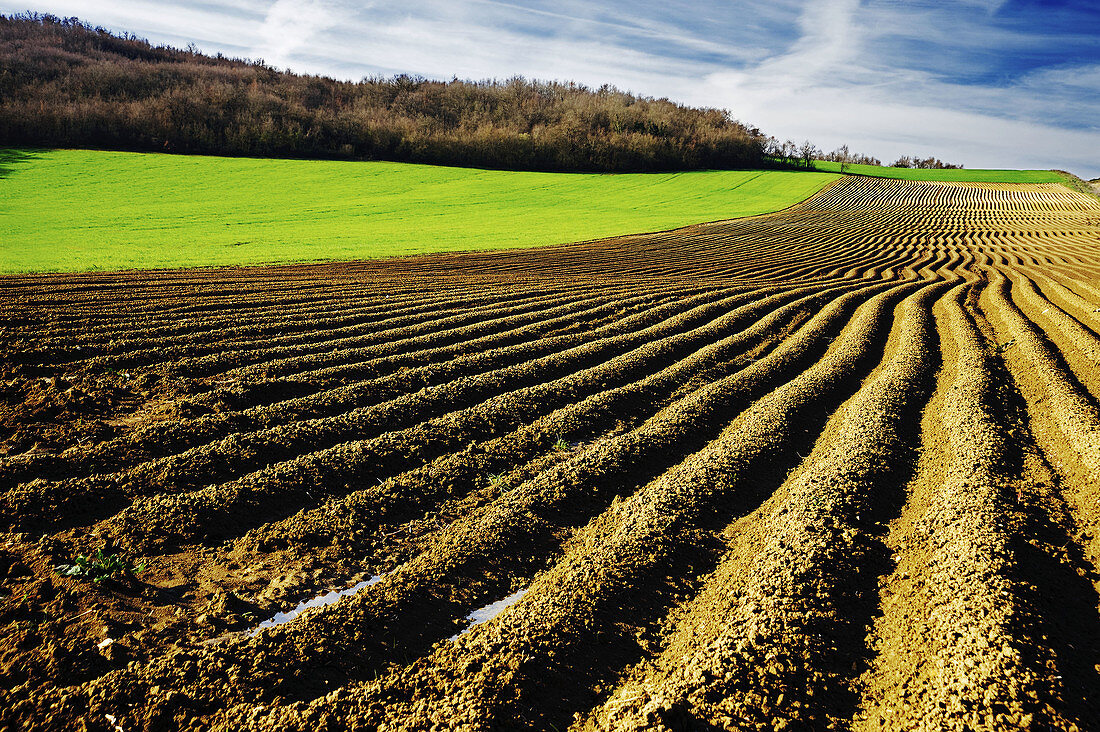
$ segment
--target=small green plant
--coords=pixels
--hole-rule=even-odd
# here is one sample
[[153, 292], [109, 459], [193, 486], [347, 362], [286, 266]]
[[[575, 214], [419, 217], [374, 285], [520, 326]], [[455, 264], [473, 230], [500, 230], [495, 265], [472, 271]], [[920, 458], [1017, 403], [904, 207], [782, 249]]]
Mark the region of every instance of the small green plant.
[[141, 573], [145, 568], [144, 562], [135, 566], [118, 553], [110, 554], [106, 553], [104, 548], [100, 548], [92, 555], [77, 555], [72, 564], [60, 564], [55, 567], [56, 571], [63, 576], [74, 577], [89, 580], [97, 584], [109, 579], [128, 575], [133, 576]]
[[998, 354], [1002, 354], [1010, 347], [1015, 344], [1015, 337], [1005, 342], [997, 345], [996, 344], [995, 350]]
[[570, 444], [564, 440], [565, 439], [559, 436], [557, 440], [553, 445], [553, 449], [554, 449], [560, 452], [567, 452], [571, 450]]

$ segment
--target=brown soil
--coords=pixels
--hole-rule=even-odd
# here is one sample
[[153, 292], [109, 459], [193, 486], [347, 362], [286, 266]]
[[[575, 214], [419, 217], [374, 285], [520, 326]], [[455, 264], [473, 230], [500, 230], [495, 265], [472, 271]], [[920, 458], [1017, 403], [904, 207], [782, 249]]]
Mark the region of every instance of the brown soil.
[[[0, 730], [327, 730], [1100, 729], [1100, 337], [1100, 203], [1058, 185], [950, 184], [848, 178], [801, 205], [777, 214], [546, 249], [309, 266], [0, 278]], [[54, 567], [102, 546], [146, 570], [97, 584], [59, 574]], [[257, 623], [318, 594], [385, 574], [360, 593], [253, 635]], [[461, 636], [469, 612], [525, 589], [518, 603]]]

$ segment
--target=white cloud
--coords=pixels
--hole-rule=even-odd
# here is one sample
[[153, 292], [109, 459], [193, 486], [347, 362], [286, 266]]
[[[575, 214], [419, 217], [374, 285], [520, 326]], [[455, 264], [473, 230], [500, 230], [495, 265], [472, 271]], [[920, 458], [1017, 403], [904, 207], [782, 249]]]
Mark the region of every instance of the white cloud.
[[672, 59], [651, 53], [643, 48], [632, 48], [601, 41], [599, 34], [565, 33], [556, 32], [535, 36], [489, 23], [482, 17], [473, 20], [451, 9], [432, 16], [422, 13], [360, 21], [350, 21], [342, 26], [339, 33], [327, 36], [324, 51], [326, 57], [345, 65], [358, 64], [362, 74], [374, 71], [420, 74], [436, 78], [506, 78], [517, 75], [543, 79], [566, 79], [594, 85], [609, 83], [642, 92], [667, 84], [673, 90], [698, 74], [698, 63], [686, 60]]
[[[253, 56], [264, 59], [266, 63], [278, 68], [291, 67], [297, 52], [310, 47], [321, 32], [348, 20], [341, 8], [326, 0], [277, 0], [268, 8], [257, 33], [260, 40], [253, 50]], [[370, 10], [369, 2], [361, 10]]]
[[[900, 156], [909, 154], [932, 155], [973, 168], [1051, 168], [1066, 169], [1088, 178], [1100, 176], [1100, 130], [1069, 130], [1041, 123], [1002, 118], [973, 112], [893, 101], [855, 89], [838, 87], [805, 90], [798, 94], [772, 96], [753, 119], [764, 129], [782, 138], [810, 139], [828, 151], [844, 143], [859, 151], [876, 155], [888, 163]], [[705, 96], [710, 99], [721, 98], [726, 92], [718, 85], [712, 85]]]

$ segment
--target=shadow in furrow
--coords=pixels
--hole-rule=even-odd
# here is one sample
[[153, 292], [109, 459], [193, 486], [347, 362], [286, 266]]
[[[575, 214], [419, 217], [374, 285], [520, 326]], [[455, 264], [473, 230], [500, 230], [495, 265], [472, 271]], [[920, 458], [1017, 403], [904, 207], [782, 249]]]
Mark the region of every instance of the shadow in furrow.
[[[871, 478], [874, 485], [866, 500], [856, 505], [847, 505], [841, 523], [859, 528], [859, 534], [853, 542], [853, 554], [837, 572], [845, 577], [844, 591], [833, 600], [835, 616], [820, 614], [815, 616], [819, 622], [808, 625], [804, 633], [823, 639], [821, 646], [823, 653], [806, 666], [806, 677], [792, 682], [791, 687], [813, 688], [814, 684], [811, 674], [824, 673], [824, 686], [813, 690], [817, 710], [834, 719], [852, 719], [860, 706], [860, 697], [855, 688], [855, 682], [871, 665], [876, 654], [867, 641], [867, 630], [882, 613], [881, 581], [894, 571], [893, 551], [885, 542], [890, 522], [899, 516], [908, 498], [907, 487], [915, 477], [921, 450], [922, 414], [931, 399], [941, 362], [939, 349], [929, 352], [930, 363], [911, 399], [900, 414], [897, 424], [898, 449], [892, 454], [884, 472]], [[814, 723], [791, 729], [814, 730]], [[822, 697], [830, 700], [827, 709], [819, 703]]]
[[[632, 579], [621, 587], [613, 622], [604, 619], [577, 630], [574, 643], [562, 646], [550, 655], [537, 654], [528, 668], [517, 669], [518, 674], [539, 682], [510, 687], [513, 697], [499, 699], [500, 708], [494, 716], [493, 728], [523, 730], [565, 730], [580, 716], [606, 701], [623, 672], [657, 651], [659, 623], [670, 610], [687, 601], [699, 591], [703, 579], [714, 570], [721, 558], [725, 546], [714, 531], [696, 530], [684, 533], [676, 551], [649, 576]], [[685, 729], [703, 730], [720, 729], [699, 725]]]
[[[1038, 325], [1029, 319], [1012, 297], [1009, 280], [1005, 278], [993, 282], [990, 286], [998, 289], [1006, 304], [1022, 322], [1021, 327], [1026, 328], [1049, 352], [1056, 370], [1063, 374], [1074, 392], [1093, 409], [1100, 410], [1100, 403], [1078, 376], [1054, 340]], [[1003, 343], [991, 344], [1001, 353], [1015, 345], [1015, 338]]]
[[[1022, 480], [1017, 490], [1023, 526], [1011, 536], [1011, 549], [1018, 562], [1019, 581], [1027, 588], [1028, 599], [1037, 612], [1017, 615], [1019, 636], [1040, 640], [1045, 647], [1032, 648], [1037, 653], [1032, 662], [1036, 667], [1049, 664], [1051, 655], [1060, 673], [1052, 681], [1053, 693], [1059, 697], [1048, 701], [1083, 729], [1100, 729], [1100, 712], [1095, 703], [1096, 690], [1100, 688], [1100, 667], [1096, 662], [1100, 654], [1100, 595], [1096, 589], [1100, 576], [1074, 538], [1073, 520], [1058, 491], [1057, 475], [1051, 472], [1054, 485], [1032, 480]], [[1042, 461], [1045, 473], [1050, 463], [1031, 435], [1027, 405], [1003, 362], [998, 360], [990, 364], [994, 377], [1001, 386], [997, 398], [1006, 423], [1013, 426], [1009, 433], [1008, 468], [1013, 474], [1029, 477], [1028, 461]]]

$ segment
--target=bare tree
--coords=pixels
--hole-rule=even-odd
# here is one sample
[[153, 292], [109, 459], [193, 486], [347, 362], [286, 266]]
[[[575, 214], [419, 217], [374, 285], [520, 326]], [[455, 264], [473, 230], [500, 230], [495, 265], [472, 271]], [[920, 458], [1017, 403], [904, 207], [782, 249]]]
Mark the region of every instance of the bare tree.
[[813, 160], [821, 155], [821, 151], [807, 139], [801, 146], [798, 151], [802, 164], [808, 169], [813, 167]]

